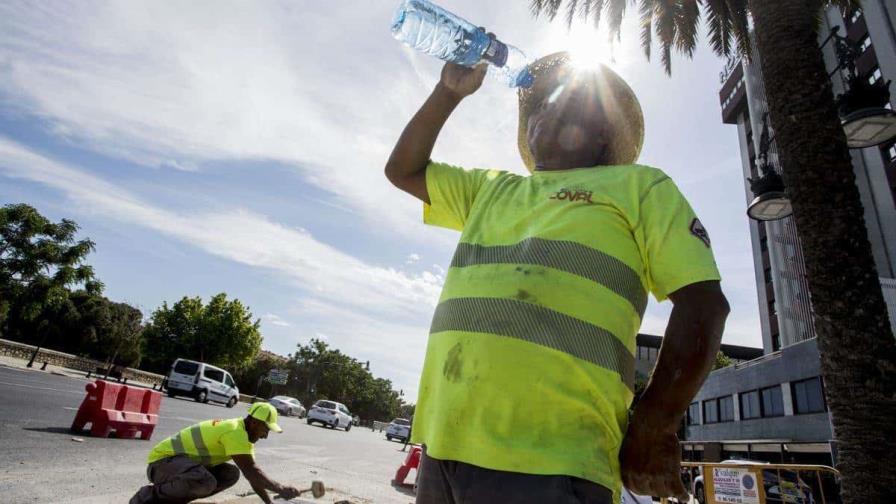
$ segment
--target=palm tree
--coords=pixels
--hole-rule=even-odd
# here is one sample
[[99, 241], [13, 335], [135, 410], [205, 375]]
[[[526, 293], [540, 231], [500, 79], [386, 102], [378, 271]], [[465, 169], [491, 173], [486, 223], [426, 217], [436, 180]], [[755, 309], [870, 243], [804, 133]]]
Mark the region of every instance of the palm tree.
[[700, 19], [705, 18], [712, 48], [719, 56], [740, 55], [749, 59], [751, 52], [751, 20], [766, 86], [770, 121], [774, 125], [780, 160], [804, 254], [828, 403], [838, 447], [838, 466], [842, 474], [842, 498], [847, 503], [889, 502], [896, 491], [896, 450], [892, 449], [896, 433], [896, 349], [865, 226], [863, 212], [844, 132], [840, 123], [831, 86], [818, 44], [818, 20], [823, 8], [832, 3], [844, 10], [858, 7], [855, 0], [593, 0], [530, 0], [533, 15], [545, 14], [551, 19], [565, 10], [567, 24], [578, 18], [594, 20], [596, 27], [603, 13], [607, 18], [611, 36], [619, 37], [621, 22], [627, 5], [637, 3], [641, 21], [641, 43], [649, 60], [653, 38], [657, 39], [662, 63], [670, 74], [672, 48], [690, 57], [695, 51]]

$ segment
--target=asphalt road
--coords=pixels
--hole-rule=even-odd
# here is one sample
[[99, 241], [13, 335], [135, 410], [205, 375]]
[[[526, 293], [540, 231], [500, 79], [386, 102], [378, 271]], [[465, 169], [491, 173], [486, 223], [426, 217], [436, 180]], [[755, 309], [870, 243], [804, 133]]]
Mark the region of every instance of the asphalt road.
[[[125, 503], [138, 487], [145, 484], [145, 458], [155, 443], [195, 422], [211, 418], [227, 418], [243, 416], [248, 405], [241, 403], [231, 410], [216, 404], [202, 404], [183, 398], [163, 398], [159, 422], [150, 441], [93, 438], [85, 434], [76, 436], [84, 442], [76, 442], [68, 429], [85, 394], [84, 387], [87, 380], [42, 372], [0, 366], [0, 501], [6, 504], [39, 502], [92, 503]], [[303, 419], [283, 418], [280, 423], [284, 430], [282, 434], [273, 434], [256, 444], [256, 458], [259, 464], [272, 478], [301, 487], [308, 486], [313, 479], [322, 479], [331, 492], [321, 502], [345, 499], [360, 503], [408, 503], [414, 500], [406, 490], [391, 487], [390, 481], [405, 455], [401, 451], [402, 444], [385, 441], [383, 434], [358, 426], [347, 432], [307, 425]], [[252, 491], [242, 478], [229, 492], [233, 494], [248, 494]]]

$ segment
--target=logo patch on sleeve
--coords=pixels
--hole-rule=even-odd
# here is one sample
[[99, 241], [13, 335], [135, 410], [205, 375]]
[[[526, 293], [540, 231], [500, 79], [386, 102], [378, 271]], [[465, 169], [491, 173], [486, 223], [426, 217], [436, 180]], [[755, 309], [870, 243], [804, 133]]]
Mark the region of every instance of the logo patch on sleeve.
[[689, 227], [691, 233], [705, 244], [707, 248], [711, 247], [711, 242], [708, 233], [705, 228], [702, 224], [698, 218], [694, 218], [691, 223]]

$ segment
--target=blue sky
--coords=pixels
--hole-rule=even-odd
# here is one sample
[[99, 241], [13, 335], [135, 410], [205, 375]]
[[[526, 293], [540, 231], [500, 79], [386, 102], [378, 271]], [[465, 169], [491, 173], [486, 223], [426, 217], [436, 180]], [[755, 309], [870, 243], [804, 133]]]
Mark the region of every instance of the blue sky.
[[[317, 336], [364, 362], [370, 359], [372, 373], [389, 378], [413, 401], [426, 343], [429, 322], [458, 234], [422, 225], [420, 203], [390, 186], [381, 170], [402, 128], [436, 83], [442, 63], [398, 44], [388, 30], [397, 0], [281, 2], [77, 2], [36, 5], [10, 1], [0, 4], [0, 203], [27, 202], [53, 219], [74, 218], [98, 247], [90, 258], [110, 298], [134, 303], [146, 313], [186, 295], [207, 297], [223, 291], [244, 301], [261, 320], [264, 348], [284, 355]], [[606, 60], [633, 86], [644, 108], [647, 132], [640, 162], [661, 168], [673, 177], [708, 229], [733, 309], [724, 338], [725, 343], [762, 346], [736, 129], [720, 122], [718, 73], [723, 64], [702, 41], [693, 61], [675, 57], [671, 79], [656, 60], [648, 64], [639, 48], [636, 13], [626, 16], [623, 38], [610, 49], [605, 32], [530, 17], [527, 0], [492, 2], [445, 0], [441, 4], [537, 57], [557, 50], [577, 49]], [[516, 95], [493, 79], [463, 103], [443, 130], [433, 158], [468, 167], [500, 168], [525, 173], [516, 150]], [[641, 331], [662, 335], [671, 305], [651, 302]]]

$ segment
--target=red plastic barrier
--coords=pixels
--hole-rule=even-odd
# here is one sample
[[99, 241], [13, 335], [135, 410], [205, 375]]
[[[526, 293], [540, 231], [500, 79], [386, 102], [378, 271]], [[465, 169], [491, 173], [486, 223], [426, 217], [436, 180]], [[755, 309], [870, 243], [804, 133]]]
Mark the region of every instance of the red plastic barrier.
[[403, 485], [406, 478], [411, 468], [412, 469], [418, 470], [418, 468], [422, 454], [422, 449], [418, 446], [412, 446], [412, 447], [405, 460], [403, 465], [399, 467], [395, 475], [394, 482], [399, 485]]
[[88, 383], [85, 387], [87, 394], [79, 408], [71, 427], [72, 432], [81, 432], [87, 424], [91, 424], [90, 432], [92, 436], [107, 437], [113, 430], [117, 438], [132, 438], [138, 435], [144, 440], [149, 440], [158, 421], [158, 413], [161, 401], [161, 393], [153, 390], [116, 384], [98, 379], [95, 383]]

